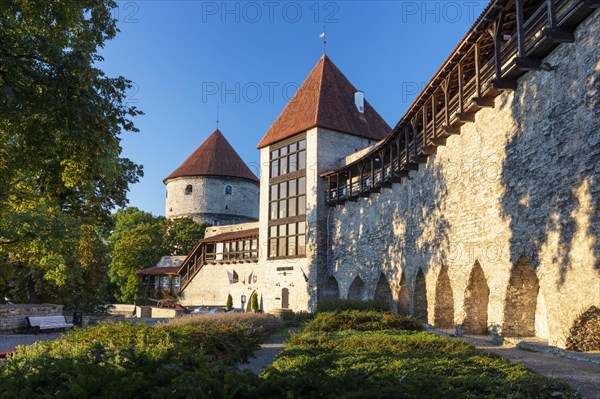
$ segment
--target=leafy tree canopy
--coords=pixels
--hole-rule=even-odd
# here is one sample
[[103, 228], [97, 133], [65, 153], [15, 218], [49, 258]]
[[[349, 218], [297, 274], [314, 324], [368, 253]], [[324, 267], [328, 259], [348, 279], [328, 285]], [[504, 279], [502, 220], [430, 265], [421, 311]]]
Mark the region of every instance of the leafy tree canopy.
[[137, 131], [130, 119], [142, 113], [125, 103], [126, 94], [132, 83], [123, 77], [109, 78], [97, 67], [103, 58], [97, 53], [118, 31], [111, 13], [116, 4], [110, 0], [47, 1], [13, 0], [0, 2], [0, 280], [0, 293], [12, 300], [26, 301], [53, 300], [68, 304], [73, 303], [75, 294], [91, 298], [98, 295], [96, 284], [106, 266], [106, 245], [99, 237], [111, 228], [111, 209], [125, 206], [128, 187], [142, 176], [142, 167], [121, 156], [120, 133]]
[[169, 255], [187, 255], [204, 235], [205, 225], [198, 225], [189, 218], [168, 220], [161, 216], [157, 217], [133, 207], [116, 211], [114, 218], [114, 229], [108, 240], [111, 252], [110, 277], [117, 289], [114, 295], [117, 301], [130, 303], [135, 301], [139, 295], [139, 279], [135, 273], [143, 269], [155, 266], [162, 256]]

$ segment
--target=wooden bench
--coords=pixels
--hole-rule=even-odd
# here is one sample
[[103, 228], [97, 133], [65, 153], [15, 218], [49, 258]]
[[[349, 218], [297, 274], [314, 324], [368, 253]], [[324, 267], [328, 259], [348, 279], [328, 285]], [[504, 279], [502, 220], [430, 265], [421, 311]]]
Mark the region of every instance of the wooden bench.
[[69, 329], [73, 327], [73, 324], [67, 322], [65, 317], [61, 315], [54, 316], [34, 316], [26, 317], [27, 323], [28, 331], [33, 331], [38, 332], [42, 330]]

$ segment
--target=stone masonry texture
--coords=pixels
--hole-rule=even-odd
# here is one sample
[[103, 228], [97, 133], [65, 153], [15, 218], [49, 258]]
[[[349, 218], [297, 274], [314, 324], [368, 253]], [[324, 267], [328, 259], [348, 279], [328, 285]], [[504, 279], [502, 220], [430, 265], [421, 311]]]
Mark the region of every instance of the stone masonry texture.
[[[494, 331], [513, 336], [538, 336], [549, 339], [550, 344], [564, 347], [576, 318], [600, 302], [600, 71], [600, 11], [596, 11], [576, 29], [576, 43], [559, 45], [544, 61], [557, 68], [553, 71], [533, 71], [521, 77], [516, 92], [504, 92], [495, 99], [495, 108], [478, 111], [475, 123], [463, 125], [460, 136], [451, 136], [443, 147], [407, 179], [389, 189], [330, 210], [329, 229], [328, 278], [333, 275], [339, 284], [341, 297], [347, 297], [351, 286], [357, 277], [365, 283], [366, 297], [372, 298], [382, 273], [390, 283], [395, 308], [407, 308], [402, 299], [409, 295], [411, 312], [445, 328], [452, 325], [471, 333]], [[426, 309], [415, 308], [422, 292], [426, 294]], [[416, 283], [419, 272], [425, 275], [425, 290]], [[452, 302], [449, 307], [439, 301]], [[400, 288], [403, 277], [407, 283]]]

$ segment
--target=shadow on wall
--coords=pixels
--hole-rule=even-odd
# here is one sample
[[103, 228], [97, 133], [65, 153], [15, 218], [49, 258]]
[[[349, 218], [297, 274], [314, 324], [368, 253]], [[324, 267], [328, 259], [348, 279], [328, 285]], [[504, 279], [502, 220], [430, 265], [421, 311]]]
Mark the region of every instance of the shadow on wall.
[[[573, 258], [574, 242], [578, 239], [588, 239], [592, 253], [583, 261], [590, 261], [593, 255], [594, 268], [600, 273], [600, 214], [598, 208], [600, 195], [600, 65], [596, 65], [588, 79], [581, 83], [578, 69], [570, 66], [565, 59], [553, 72], [539, 72], [533, 84], [523, 87], [524, 94], [519, 97], [515, 95], [511, 104], [502, 104], [511, 107], [514, 120], [518, 122], [517, 130], [506, 145], [506, 155], [502, 167], [502, 181], [505, 191], [502, 201], [503, 217], [509, 219], [512, 236], [510, 242], [510, 260], [514, 265], [521, 256], [527, 256], [535, 270], [539, 268], [544, 247], [554, 251], [551, 261], [560, 268], [560, 277], [556, 283], [559, 287], [563, 285], [568, 271], [578, 259]], [[590, 61], [576, 60], [573, 65], [587, 65]], [[590, 41], [585, 43], [577, 43], [577, 46], [598, 46]]]
[[[554, 315], [555, 325], [564, 332], [555, 331], [551, 334], [565, 334], [567, 339], [579, 334], [572, 323], [589, 305], [589, 300], [599, 305], [600, 297], [589, 284], [598, 286], [600, 275], [600, 88], [600, 52], [598, 48], [599, 29], [593, 36], [578, 38], [576, 44], [562, 46], [551, 59], [556, 70], [548, 72], [533, 72], [533, 79], [521, 79], [518, 92], [501, 107], [510, 107], [515, 126], [506, 145], [501, 177], [504, 193], [501, 202], [503, 218], [508, 220], [511, 233], [510, 242], [510, 261], [514, 266], [506, 295], [504, 310], [503, 335], [543, 336], [548, 334], [548, 321], [544, 317], [546, 303], [543, 297], [553, 298], [549, 289], [550, 283], [556, 287], [556, 293], [569, 292], [569, 300], [558, 305], [561, 313]], [[541, 286], [537, 279], [540, 271], [556, 280]], [[589, 29], [598, 18], [597, 13], [595, 19], [587, 21]], [[580, 347], [588, 347], [585, 341]]]
[[[391, 308], [402, 314], [412, 314], [426, 322], [429, 314], [425, 276], [430, 268], [439, 267], [449, 245], [447, 233], [449, 226], [443, 213], [447, 192], [442, 163], [434, 163], [431, 157], [429, 163], [411, 174], [400, 183], [393, 186], [393, 191], [385, 189], [379, 194], [373, 192], [369, 198], [345, 203], [335, 209], [335, 221], [331, 224], [330, 253], [328, 278], [334, 277], [339, 285], [340, 297], [354, 299], [381, 299], [391, 304]], [[389, 230], [393, 230], [394, 242], [389, 243]]]

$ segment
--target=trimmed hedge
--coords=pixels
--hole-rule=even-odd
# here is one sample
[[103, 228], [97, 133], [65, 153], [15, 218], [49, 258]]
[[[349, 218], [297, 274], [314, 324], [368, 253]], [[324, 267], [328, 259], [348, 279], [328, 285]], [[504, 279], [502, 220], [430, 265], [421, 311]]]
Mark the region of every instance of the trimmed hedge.
[[305, 331], [310, 332], [322, 331], [329, 332], [349, 330], [369, 331], [394, 329], [395, 330], [424, 331], [422, 324], [418, 320], [408, 317], [401, 316], [387, 312], [347, 310], [332, 312], [320, 313], [311, 321], [306, 326]]
[[277, 359], [261, 376], [262, 382], [252, 393], [252, 398], [293, 398], [297, 399], [330, 398], [393, 398], [422, 399], [429, 398], [460, 399], [464, 398], [515, 399], [578, 398], [577, 392], [561, 382], [543, 377], [503, 358], [483, 352], [459, 340], [453, 340], [427, 333], [401, 330], [367, 331], [348, 330], [336, 332], [307, 332], [294, 336]]
[[342, 299], [326, 299], [319, 302], [317, 309], [318, 312], [327, 312], [349, 310], [355, 310], [368, 311], [372, 310], [377, 311], [390, 311], [389, 306], [385, 303], [375, 300], [368, 300], [364, 301], [360, 300]]

